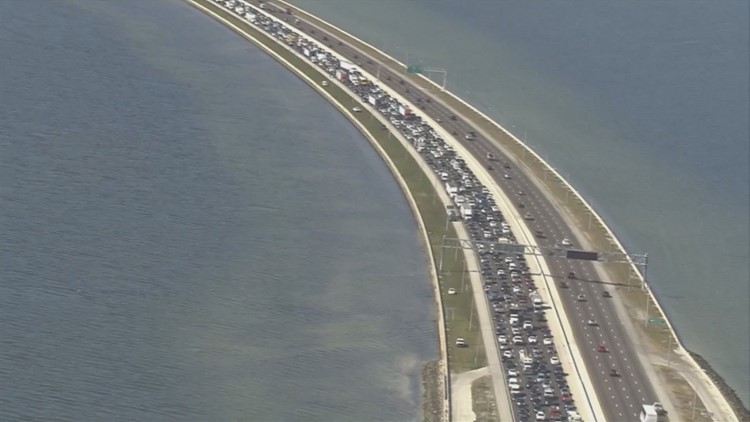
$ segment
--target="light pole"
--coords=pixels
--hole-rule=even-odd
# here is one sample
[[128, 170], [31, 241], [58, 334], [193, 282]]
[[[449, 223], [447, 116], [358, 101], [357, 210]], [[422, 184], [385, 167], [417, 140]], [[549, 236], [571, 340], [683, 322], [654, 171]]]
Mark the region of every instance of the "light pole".
[[667, 362], [668, 368], [671, 367], [671, 362], [672, 342], [672, 337], [671, 332], [668, 331], [668, 340], [669, 338], [668, 347], [668, 357]]

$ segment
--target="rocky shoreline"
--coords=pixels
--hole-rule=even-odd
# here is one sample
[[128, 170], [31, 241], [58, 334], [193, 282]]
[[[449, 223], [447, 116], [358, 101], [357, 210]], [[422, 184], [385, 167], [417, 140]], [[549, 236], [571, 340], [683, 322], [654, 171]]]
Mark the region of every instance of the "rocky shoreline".
[[425, 363], [422, 369], [422, 379], [423, 391], [422, 402], [423, 418], [424, 422], [442, 422], [444, 411], [443, 407], [444, 403], [443, 397], [443, 393], [439, 387], [441, 383], [442, 374], [439, 360], [436, 360]]
[[746, 422], [750, 421], [750, 410], [743, 403], [734, 389], [729, 386], [726, 382], [711, 366], [702, 356], [689, 350], [688, 351], [702, 369], [717, 386], [721, 393], [724, 395], [735, 414], [740, 421]]

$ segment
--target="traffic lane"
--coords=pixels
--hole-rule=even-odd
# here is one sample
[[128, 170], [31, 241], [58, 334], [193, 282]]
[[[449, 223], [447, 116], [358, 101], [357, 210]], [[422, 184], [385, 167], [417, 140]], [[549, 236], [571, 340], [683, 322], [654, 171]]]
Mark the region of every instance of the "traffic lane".
[[[605, 343], [611, 346], [611, 362], [606, 362], [623, 374], [620, 380], [611, 380], [609, 374], [610, 368], [602, 367], [605, 362], [598, 354], [588, 353], [597, 364], [595, 368], [591, 368], [592, 373], [599, 373], [605, 384], [622, 382], [620, 386], [625, 399], [633, 405], [620, 408], [616, 416], [623, 417], [619, 413], [620, 409], [628, 415], [637, 411], [648, 395], [648, 389], [644, 390], [637, 380], [644, 375], [638, 375], [639, 364], [632, 364], [628, 356], [632, 356], [632, 352], [628, 350], [629, 343], [622, 341], [621, 325], [617, 323], [610, 303], [602, 302], [601, 292], [604, 290], [598, 284], [576, 280], [572, 282], [565, 302], [566, 309], [570, 309], [570, 315], [576, 315], [582, 332], [592, 347], [585, 349], [590, 352], [597, 344]], [[553, 263], [550, 268], [556, 273], [564, 277], [571, 270], [585, 276], [587, 280], [595, 280], [593, 265], [584, 261], [572, 262], [549, 260]], [[532, 227], [542, 228], [554, 238], [573, 238], [573, 234], [563, 229], [568, 227], [557, 222], [551, 223], [545, 222], [546, 218], [537, 217], [533, 222]], [[516, 188], [529, 190], [526, 185], [518, 182], [519, 178], [513, 178], [517, 181], [513, 188], [507, 190], [512, 192]], [[594, 319], [599, 325], [597, 329], [587, 326], [587, 319]], [[537, 205], [532, 198], [532, 209], [547, 208], [543, 202]], [[579, 302], [575, 299], [579, 293], [586, 295], [587, 302]], [[603, 391], [609, 392], [613, 389], [609, 385]], [[555, 246], [552, 242], [546, 242], [542, 242]], [[592, 331], [599, 336], [592, 335]]]
[[[573, 288], [567, 299], [568, 306], [577, 308], [578, 318], [585, 324], [584, 320], [591, 318], [599, 325], [590, 330], [595, 332], [590, 339], [590, 344], [605, 344], [610, 352], [604, 353], [595, 353], [599, 355], [595, 359], [603, 377], [612, 379], [615, 384], [620, 384], [622, 397], [627, 400], [628, 406], [622, 409], [626, 416], [631, 416], [637, 414], [638, 408], [643, 402], [648, 402], [643, 389], [639, 385], [637, 372], [633, 371], [628, 372], [625, 368], [629, 366], [628, 350], [623, 340], [617, 332], [618, 323], [612, 324], [607, 312], [606, 306], [592, 306], [591, 302], [595, 296], [590, 291], [584, 288], [576, 289], [575, 286], [582, 283], [572, 283]], [[621, 373], [621, 377], [609, 378], [608, 373], [610, 369], [616, 369]], [[614, 386], [605, 390], [611, 400], [618, 389]], [[583, 303], [578, 302], [577, 297], [578, 293], [586, 295], [587, 301]], [[592, 350], [595, 345], [586, 350]]]
[[[591, 299], [588, 295], [583, 302], [576, 297], [580, 291], [573, 289], [568, 290], [572, 290], [563, 301], [563, 305], [568, 313], [577, 323], [573, 329], [577, 338], [581, 343], [586, 364], [596, 386], [599, 398], [602, 402], [607, 404], [605, 412], [609, 414], [611, 420], [626, 420], [632, 418], [628, 410], [631, 406], [631, 396], [629, 392], [632, 386], [627, 383], [621, 383], [625, 378], [617, 379], [610, 376], [609, 371], [614, 367], [619, 365], [612, 363], [620, 358], [611, 342], [610, 336], [603, 330], [601, 325], [595, 326], [589, 326], [587, 322], [590, 318], [599, 325], [604, 318], [604, 311], [591, 305]], [[596, 347], [600, 344], [607, 344], [609, 351], [604, 353], [596, 351]], [[561, 271], [567, 266], [563, 263], [555, 263], [550, 267]]]
[[[453, 121], [450, 117], [452, 116], [448, 110], [439, 106], [433, 106], [432, 103], [427, 103], [431, 106], [425, 106], [422, 111], [433, 115], [442, 115], [441, 119], [444, 122], [449, 122], [445, 125], [447, 129], [456, 132], [456, 136], [460, 136], [462, 131], [470, 130], [470, 126], [461, 120], [459, 119]], [[413, 93], [411, 89], [405, 88], [399, 83], [393, 89], [408, 98]], [[354, 57], [354, 53], [352, 49], [345, 47], [339, 50], [344, 50], [342, 55], [349, 57]], [[398, 75], [393, 75], [390, 71], [384, 72], [380, 71], [393, 80], [395, 76], [400, 81], [401, 79]], [[549, 231], [559, 227], [552, 227], [553, 219], [549, 219], [546, 228]], [[367, 68], [366, 70], [370, 70], [374, 65], [363, 64], [360, 66]], [[553, 212], [546, 212], [543, 214], [553, 214]], [[480, 137], [477, 141], [484, 141]], [[489, 151], [489, 149], [485, 149], [485, 153]], [[482, 154], [475, 154], [481, 156]], [[500, 184], [502, 187], [503, 183]]]
[[[577, 334], [578, 339], [586, 339], [589, 347], [586, 348], [587, 359], [597, 364], [590, 368], [591, 374], [598, 374], [600, 390], [607, 393], [612, 393], [613, 387], [616, 393], [620, 389], [622, 394], [609, 394], [608, 401], [612, 406], [611, 412], [614, 417], [621, 418], [630, 413], [628, 404], [632, 401], [630, 391], [637, 391], [637, 387], [626, 382], [613, 386], [613, 381], [609, 377], [610, 363], [603, 364], [604, 358], [593, 352], [597, 344], [606, 343], [612, 346], [612, 360], [624, 362], [618, 351], [625, 351], [621, 344], [615, 348], [620, 339], [606, 334], [604, 330], [595, 329], [587, 325], [587, 320], [592, 319], [599, 321], [610, 320], [606, 311], [598, 307], [592, 309], [591, 302], [583, 302], [588, 304], [588, 309], [584, 310], [581, 304], [577, 302], [567, 308], [575, 308], [576, 312], [571, 312], [570, 315], [577, 315], [577, 326], [580, 327]], [[516, 188], [523, 188], [528, 190], [528, 185], [518, 183], [518, 177], [511, 179], [503, 179], [499, 181], [504, 190], [512, 195]], [[588, 263], [579, 262], [575, 267], [571, 268], [559, 263], [553, 267], [557, 273], [567, 274], [568, 269], [577, 270], [581, 272], [588, 272], [583, 269], [587, 266], [594, 268]], [[564, 234], [555, 234], [561, 232], [563, 227], [559, 221], [555, 221], [553, 225], [547, 224], [545, 228], [554, 238], [561, 238]], [[536, 227], [539, 227], [539, 221], [545, 218], [536, 218]], [[595, 294], [589, 291], [587, 297], [591, 298]], [[543, 238], [541, 243], [552, 244]], [[497, 182], [498, 176], [494, 175]], [[639, 398], [638, 404], [642, 403]], [[576, 294], [570, 296], [577, 296], [578, 290]], [[572, 237], [572, 233], [567, 236]]]
[[[641, 395], [645, 392], [638, 382], [637, 365], [631, 365], [630, 354], [620, 339], [623, 338], [614, 330], [612, 322], [615, 318], [599, 303], [594, 308], [589, 301], [586, 310], [578, 303], [569, 298], [567, 308], [578, 311], [569, 313], [578, 317], [574, 328], [574, 335], [579, 341], [585, 338], [586, 361], [591, 363], [589, 370], [598, 380], [597, 384], [600, 390], [608, 395], [607, 402], [612, 406], [609, 413], [616, 418], [630, 417], [637, 414], [637, 410], [644, 399]], [[538, 203], [531, 205], [535, 211], [542, 209], [546, 212], [536, 212], [537, 217], [533, 226], [548, 233], [539, 243], [550, 246], [562, 246], [549, 241], [547, 239], [575, 238], [572, 232], [564, 230], [568, 227], [558, 218], [554, 218], [559, 214], [546, 202], [533, 195]], [[510, 179], [500, 179], [496, 173], [494, 178], [510, 197], [518, 198], [517, 191], [532, 192], [537, 191], [530, 184], [520, 182], [525, 178], [514, 176]], [[582, 274], [590, 274], [594, 267], [588, 263], [579, 262], [572, 268], [561, 265], [554, 266], [558, 274], [567, 274], [569, 269]], [[588, 298], [598, 297], [601, 292], [587, 282], [588, 290], [580, 290], [581, 294], [585, 294]], [[598, 344], [608, 344], [612, 350], [603, 357], [594, 351]], [[480, 157], [491, 150], [488, 148], [480, 149], [481, 142], [466, 142], [476, 144], [473, 154]], [[607, 328], [603, 329], [588, 327], [587, 319], [593, 319], [601, 324], [606, 324]], [[617, 370], [623, 373], [622, 378], [610, 377], [609, 372], [613, 367], [626, 369]], [[614, 327], [620, 327], [615, 322]]]
[[[605, 412], [611, 420], [622, 419], [628, 413], [625, 409], [629, 407], [625, 397], [629, 397], [629, 394], [611, 394], [614, 387], [609, 375], [609, 368], [603, 369], [602, 364], [603, 358], [594, 351], [597, 344], [603, 341], [599, 338], [601, 333], [592, 330], [586, 325], [586, 321], [591, 318], [601, 319], [602, 317], [598, 310], [588, 310], [585, 314], [580, 311], [580, 306], [576, 306], [578, 312], [573, 312], [569, 305], [566, 310], [572, 319], [571, 323], [574, 330], [573, 336], [576, 342], [582, 345], [588, 345], [582, 347], [585, 361], [593, 382], [599, 392], [608, 393], [607, 402], [608, 406], [605, 406]], [[506, 179], [499, 179], [499, 175], [493, 174], [494, 179], [510, 196], [520, 188], [528, 189], [528, 185], [510, 182], [518, 178]], [[547, 260], [554, 272], [561, 272], [565, 269], [564, 264]], [[546, 239], [539, 239], [547, 243]]]

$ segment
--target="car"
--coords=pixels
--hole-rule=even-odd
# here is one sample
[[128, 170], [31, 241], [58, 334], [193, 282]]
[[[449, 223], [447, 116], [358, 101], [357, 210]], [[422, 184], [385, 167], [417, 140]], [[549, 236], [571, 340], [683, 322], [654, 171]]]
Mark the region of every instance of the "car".
[[465, 340], [464, 338], [460, 338], [460, 337], [456, 339], [456, 346], [459, 347], [468, 347], [468, 345]]
[[525, 321], [522, 326], [523, 329], [530, 330], [534, 328], [534, 325], [529, 321]]
[[457, 119], [458, 118], [454, 115], [451, 115], [450, 118], [451, 120], [456, 121]]
[[545, 337], [543, 340], [543, 344], [546, 345], [552, 345], [553, 343], [553, 339], [550, 337]]
[[529, 213], [525, 213], [523, 218], [526, 220], [534, 220], [534, 219], [533, 215]]
[[535, 419], [538, 421], [544, 421], [546, 420], [546, 416], [544, 411], [540, 410], [538, 411], [537, 411], [535, 415]]
[[497, 337], [499, 343], [503, 344], [507, 343], [507, 337], [505, 335], [501, 335]]
[[568, 273], [567, 278], [570, 279], [575, 279], [576, 277], [576, 276], [575, 272], [572, 272], [572, 271]]
[[513, 369], [510, 369], [507, 371], [508, 377], [518, 377], [518, 371]]
[[585, 302], [586, 300], [586, 299], [585, 295], [581, 294], [580, 293], [577, 297], [577, 301], [581, 302]]
[[321, 82], [321, 85], [325, 87], [329, 85], [329, 82], [324, 80], [324, 81]]
[[513, 355], [512, 350], [505, 350], [503, 353], [503, 357], [509, 359], [513, 357]]
[[663, 405], [659, 402], [655, 402], [654, 404], [653, 402], [653, 406], [658, 415], [666, 415], [668, 412], [664, 409]]
[[551, 357], [550, 358], [550, 364], [555, 365], [559, 365], [560, 363], [560, 361], [558, 357], [557, 356], [553, 356]]
[[545, 238], [545, 235], [543, 231], [541, 230], [536, 230], [535, 233], [536, 237], [541, 238]]
[[602, 292], [602, 297], [606, 298], [610, 298], [612, 297], [610, 293], [606, 290]]
[[564, 238], [561, 243], [562, 243], [563, 246], [570, 246], [572, 245], [571, 241], [567, 238]]
[[603, 344], [599, 344], [596, 348], [596, 351], [601, 353], [605, 353], [608, 352], [607, 346]]
[[588, 319], [587, 321], [587, 325], [592, 326], [596, 326], [598, 325], [595, 320], [591, 319]]
[[352, 111], [356, 112], [360, 112], [363, 110], [359, 107], [354, 107], [353, 106]]
[[609, 375], [612, 377], [619, 377], [620, 375], [616, 369], [611, 369]]
[[447, 293], [450, 295], [455, 295], [456, 293], [456, 289], [454, 288], [449, 288]]
[[519, 336], [514, 336], [513, 339], [513, 344], [516, 345], [522, 345], [524, 342], [523, 338]]
[[503, 176], [504, 179], [510, 179], [512, 178], [510, 174], [506, 173]]
[[518, 208], [523, 209], [525, 208], [525, 204], [523, 203], [518, 203]]

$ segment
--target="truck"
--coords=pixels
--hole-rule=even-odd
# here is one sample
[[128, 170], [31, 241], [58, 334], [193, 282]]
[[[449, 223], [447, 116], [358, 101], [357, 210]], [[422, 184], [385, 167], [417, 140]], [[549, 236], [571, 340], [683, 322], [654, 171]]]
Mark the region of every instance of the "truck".
[[459, 207], [461, 211], [461, 216], [462, 216], [464, 220], [471, 220], [473, 215], [473, 213], [472, 206], [467, 203], [462, 203]]
[[653, 405], [643, 404], [639, 416], [639, 422], [658, 422], [658, 415]]
[[446, 181], [445, 186], [446, 191], [451, 198], [452, 198], [457, 195], [458, 195], [459, 189], [455, 184]]
[[455, 206], [451, 205], [447, 205], [449, 206], [446, 206], [446, 213], [450, 221], [454, 221], [454, 220], [458, 219], [459, 215], [458, 210]]
[[347, 61], [341, 60], [343, 61], [340, 61], [339, 67], [349, 72], [357, 70], [356, 66], [352, 63]]
[[411, 110], [407, 107], [403, 105], [399, 105], [398, 111], [403, 117], [407, 117], [410, 113], [411, 115]]

